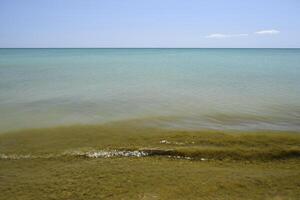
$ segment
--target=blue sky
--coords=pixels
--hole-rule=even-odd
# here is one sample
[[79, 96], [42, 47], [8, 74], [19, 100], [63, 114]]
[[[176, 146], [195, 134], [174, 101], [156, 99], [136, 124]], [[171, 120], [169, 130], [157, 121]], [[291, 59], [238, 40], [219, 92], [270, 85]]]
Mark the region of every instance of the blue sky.
[[294, 0], [0, 0], [0, 47], [271, 47], [300, 47], [300, 0]]

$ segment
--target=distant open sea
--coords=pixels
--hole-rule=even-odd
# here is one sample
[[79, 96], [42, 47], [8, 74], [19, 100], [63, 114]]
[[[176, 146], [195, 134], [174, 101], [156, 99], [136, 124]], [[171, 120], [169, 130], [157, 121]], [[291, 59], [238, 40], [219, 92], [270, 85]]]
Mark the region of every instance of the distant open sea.
[[32, 128], [78, 124], [96, 124], [121, 120], [140, 119], [147, 125], [181, 129], [211, 129], [254, 130], [258, 129], [271, 130], [300, 130], [300, 49], [0, 49], [0, 132], [26, 128]]

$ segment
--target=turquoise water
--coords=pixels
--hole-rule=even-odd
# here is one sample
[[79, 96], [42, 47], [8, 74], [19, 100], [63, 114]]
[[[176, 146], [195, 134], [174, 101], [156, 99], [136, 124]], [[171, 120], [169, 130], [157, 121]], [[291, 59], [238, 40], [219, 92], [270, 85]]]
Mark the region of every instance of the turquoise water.
[[208, 128], [217, 129], [247, 129], [300, 130], [300, 49], [0, 49], [0, 131], [28, 128], [75, 124], [91, 124], [130, 119], [145, 119], [146, 124], [175, 128], [194, 129]]

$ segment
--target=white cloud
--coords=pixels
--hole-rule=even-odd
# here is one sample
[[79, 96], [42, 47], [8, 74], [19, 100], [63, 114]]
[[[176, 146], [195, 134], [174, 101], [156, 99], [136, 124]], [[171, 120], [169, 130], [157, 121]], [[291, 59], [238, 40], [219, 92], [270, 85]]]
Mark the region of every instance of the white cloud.
[[215, 33], [213, 34], [207, 35], [206, 38], [214, 38], [219, 39], [228, 38], [237, 37], [241, 37], [248, 36], [248, 34], [225, 34]]
[[271, 30], [263, 30], [255, 32], [255, 34], [266, 35], [270, 35], [279, 34], [280, 32], [280, 31], [273, 29], [269, 29]]

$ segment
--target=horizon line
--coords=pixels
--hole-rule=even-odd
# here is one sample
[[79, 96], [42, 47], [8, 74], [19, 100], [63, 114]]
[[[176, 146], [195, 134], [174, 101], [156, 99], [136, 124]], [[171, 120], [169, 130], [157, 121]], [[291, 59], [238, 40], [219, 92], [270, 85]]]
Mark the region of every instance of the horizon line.
[[0, 47], [0, 49], [300, 49], [300, 47]]

